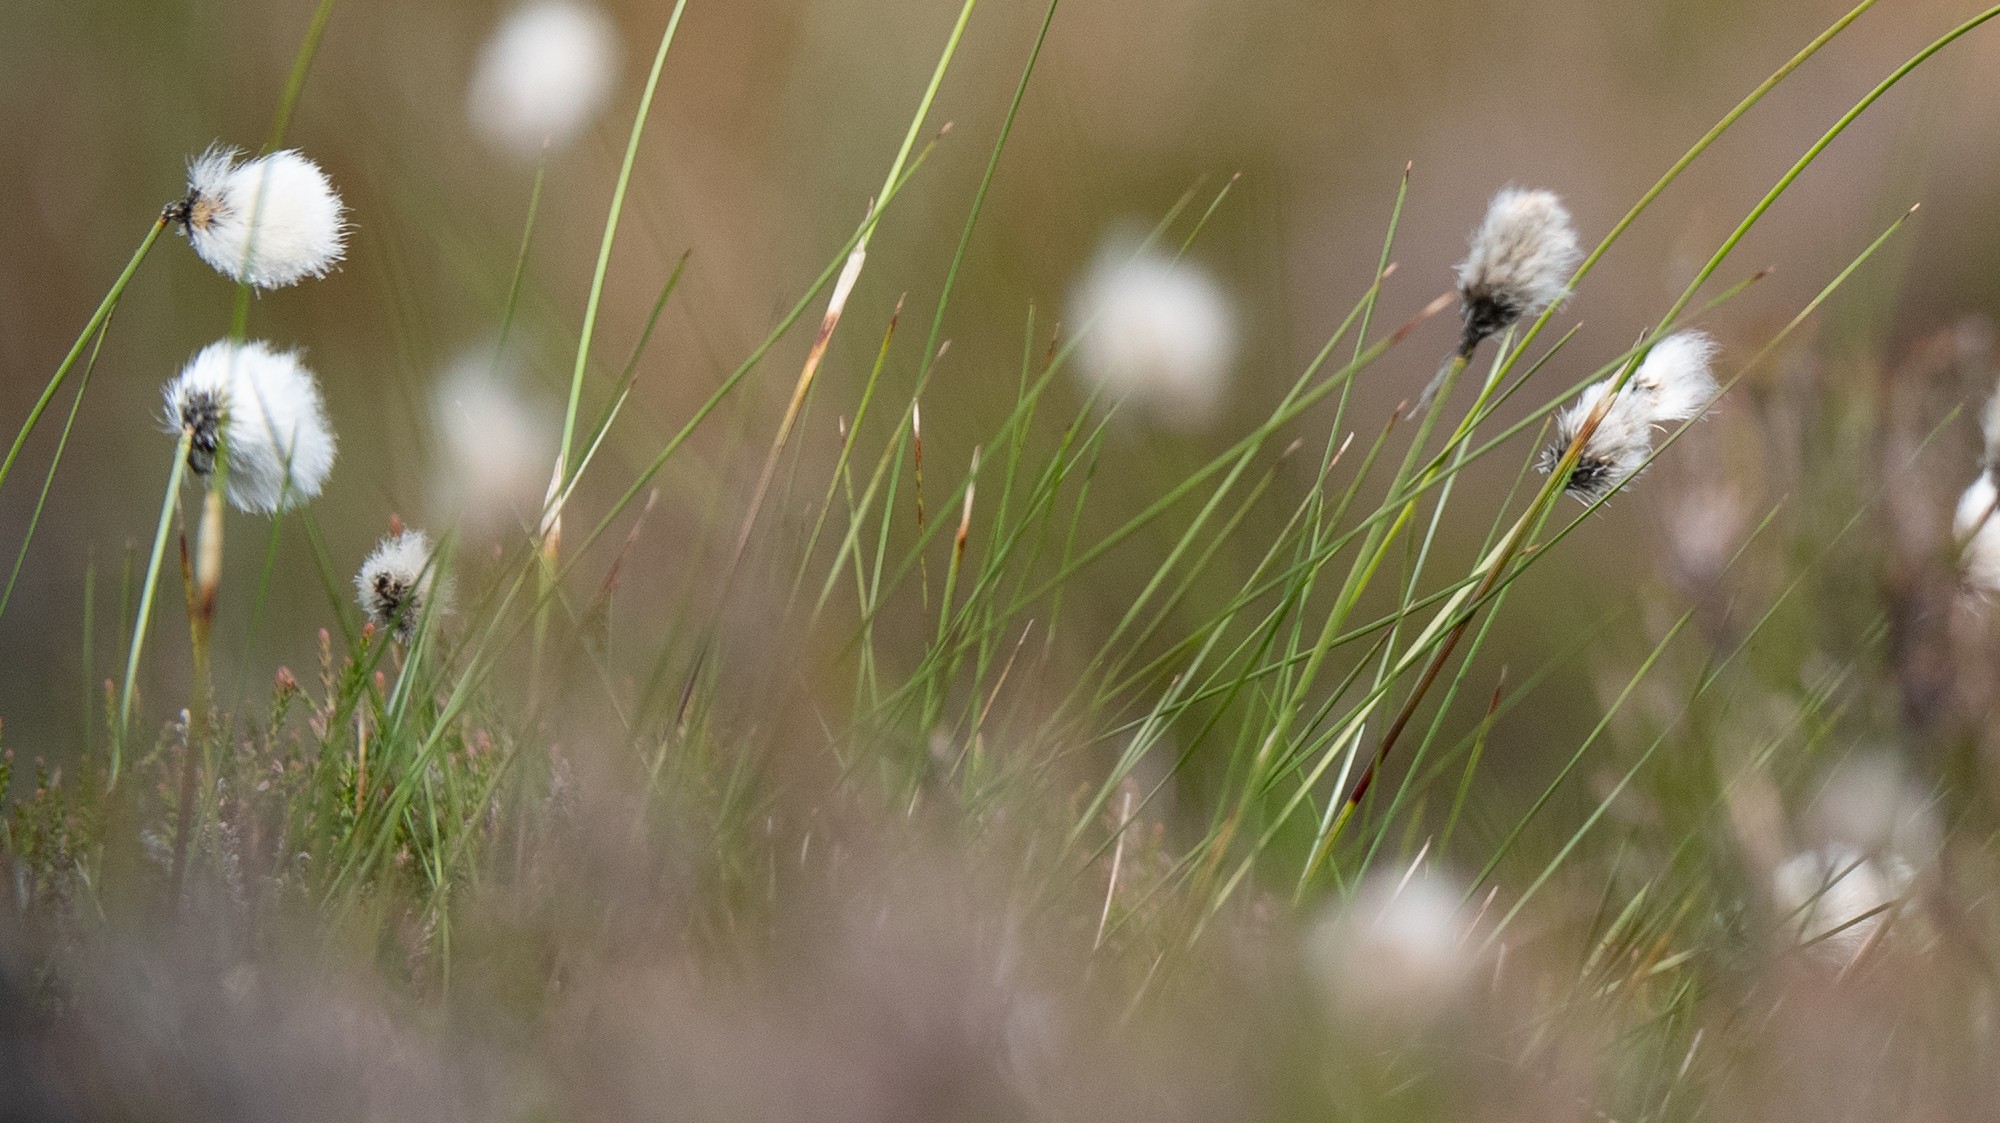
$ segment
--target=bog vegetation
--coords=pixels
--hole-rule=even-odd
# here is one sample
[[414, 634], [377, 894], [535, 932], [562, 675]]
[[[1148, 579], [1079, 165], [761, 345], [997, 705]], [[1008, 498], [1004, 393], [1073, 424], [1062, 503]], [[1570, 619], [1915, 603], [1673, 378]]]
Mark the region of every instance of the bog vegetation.
[[[1385, 192], [1378, 256], [1330, 268], [1324, 346], [1268, 401], [1230, 383], [1241, 340], [1230, 296], [1202, 267], [1204, 229], [1240, 185], [1201, 180], [1148, 227], [1109, 235], [1068, 308], [1017, 307], [1018, 351], [951, 353], [946, 316], [1043, 42], [1026, 52], [943, 284], [882, 308], [849, 302], [904, 189], [948, 135], [930, 111], [975, 7], [966, 0], [860, 225], [676, 431], [638, 434], [651, 458], [632, 473], [605, 456], [690, 261], [659, 277], [635, 339], [600, 330], [608, 263], [639, 204], [627, 193], [686, 0], [663, 16], [612, 192], [559, 411], [522, 394], [512, 332], [550, 161], [604, 109], [614, 81], [612, 21], [572, 2], [533, 4], [496, 33], [471, 84], [469, 127], [536, 171], [494, 339], [437, 379], [435, 522], [384, 509], [365, 559], [330, 551], [312, 501], [345, 462], [378, 454], [379, 419], [329, 411], [302, 341], [260, 338], [254, 290], [317, 285], [370, 226], [288, 123], [332, 3], [320, 4], [261, 154], [192, 152], [186, 194], [166, 204], [51, 377], [0, 466], [0, 489], [43, 489], [67, 456], [128, 455], [162, 501], [122, 571], [78, 575], [126, 641], [92, 673], [100, 704], [83, 745], [15, 746], [0, 769], [9, 893], [0, 952], [0, 1103], [35, 1118], [833, 1118], [1974, 1118], [2000, 1094], [1991, 784], [2000, 410], [1986, 409], [1984, 466], [1963, 458], [1998, 367], [1977, 325], [1949, 325], [1875, 376], [1811, 364], [1811, 324], [1911, 216], [1887, 225], [1762, 338], [1715, 340], [1703, 318], [1761, 278], [1738, 243], [1878, 97], [2000, 9], [1953, 27], [1824, 124], [1636, 339], [1578, 331], [1565, 309], [1632, 224], [1743, 115], [1871, 7], [1867, 0], [1748, 92], [1606, 231], [1579, 230], [1555, 193], [1496, 182], [1486, 215], [1416, 214]], [[235, 330], [193, 356], [159, 354], [166, 405], [157, 449], [104, 450], [77, 423], [102, 340], [151, 256], [191, 250], [215, 269]], [[316, 573], [317, 663], [218, 674], [217, 614], [267, 621], [280, 558]], [[1569, 553], [1616, 581], [1655, 567], [1671, 580], [1605, 618], [1529, 619], [1510, 601]], [[1013, 391], [976, 448], [926, 447], [924, 417], [950, 401], [939, 371], [968, 363]], [[1155, 433], [1220, 434], [1137, 502], [1093, 491], [1100, 469]], [[628, 603], [620, 579], [657, 535], [704, 542], [674, 605]], [[690, 451], [748, 379], [789, 384], [787, 408], [731, 436], [727, 471]], [[1414, 223], [1476, 229], [1455, 278], [1397, 270], [1397, 233]], [[1674, 533], [1663, 559], [1598, 533], [1604, 503], [1659, 503]], [[1545, 736], [1552, 767], [1499, 784], [1488, 738], [1507, 725]], [[1582, 730], [1545, 717], [1542, 688], [1581, 665], [1601, 703]], [[709, 493], [705, 524], [661, 526], [661, 496]], [[1433, 316], [1462, 324], [1449, 355], [1416, 353]], [[1116, 600], [1080, 594], [1078, 576], [1116, 563]], [[223, 580], [228, 553], [263, 557], [261, 581]], [[1356, 386], [1395, 379], [1398, 408], [1376, 412]], [[766, 360], [797, 335], [811, 340], [797, 372]], [[1752, 442], [1768, 487], [1733, 477]], [[33, 551], [43, 505], [9, 539]]]

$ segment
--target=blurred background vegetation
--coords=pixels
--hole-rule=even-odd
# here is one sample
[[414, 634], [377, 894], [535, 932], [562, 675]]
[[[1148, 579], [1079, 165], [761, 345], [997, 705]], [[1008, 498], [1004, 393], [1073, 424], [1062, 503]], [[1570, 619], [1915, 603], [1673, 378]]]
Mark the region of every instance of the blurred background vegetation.
[[[1415, 165], [1384, 318], [1398, 321], [1440, 293], [1488, 194], [1509, 182], [1557, 189], [1592, 240], [1723, 110], [1842, 8], [1839, 3], [1348, 3], [1071, 0], [1058, 17], [943, 328], [952, 345], [925, 404], [926, 450], [944, 477], [1010, 406], [1027, 309], [1051, 329], [1099, 238], [1122, 220], [1150, 224], [1188, 188], [1243, 176], [1194, 249], [1239, 302], [1244, 340], [1231, 412], [1206, 435], [1121, 427], [1097, 483], [1107, 511], [1134, 508], [1263, 414], [1365, 284], [1404, 162]], [[691, 255], [587, 504], [607, 499], [789, 307], [861, 216], [954, 13], [933, 2], [744, 2], [691, 6], [664, 76], [607, 289], [599, 366], [622, 362], [672, 264]], [[357, 561], [394, 514], [427, 518], [431, 389], [454, 355], [493, 340], [526, 212], [533, 170], [496, 158], [467, 134], [463, 94], [474, 51], [502, 11], [494, 4], [349, 1], [331, 21], [289, 135], [329, 169], [356, 222], [347, 264], [328, 283], [261, 295], [251, 309], [250, 334], [308, 349], [342, 439], [340, 465], [317, 513], [335, 562]], [[0, 8], [0, 141], [12, 155], [16, 198], [0, 225], [0, 412], [20, 416], [160, 204], [180, 193], [183, 161], [213, 141], [258, 146], [313, 6], [305, 3], [16, 3]], [[1735, 261], [1777, 272], [1706, 322], [1740, 361], [1894, 216], [1921, 199], [1923, 215], [1813, 326], [1820, 356], [1866, 364], [1999, 302], [2000, 125], [1977, 78], [2000, 63], [2000, 39], [1977, 36], [1919, 73], [1860, 122], [1753, 233]], [[11, 746], [60, 758], [79, 742], [123, 641], [110, 607], [134, 543], [148, 534], [170, 444], [157, 423], [157, 389], [198, 346], [228, 330], [229, 290], [181, 246], [151, 258], [120, 308], [15, 601], [0, 624], [0, 707]], [[1567, 311], [1592, 362], [1625, 347], [1810, 135], [1951, 15], [1948, 2], [1888, 5], [1769, 98], [1645, 216]], [[931, 120], [955, 124], [886, 221], [827, 370], [824, 405], [801, 439], [824, 455], [899, 293], [928, 309], [1041, 13], [1036, 5], [981, 7]], [[551, 162], [517, 335], [545, 398], [559, 403], [611, 179], [666, 4], [613, 3], [626, 63], [613, 105], [581, 145]], [[717, 563], [730, 535], [708, 532], [714, 509], [739, 510], [756, 468], [733, 450], [771, 429], [809, 337], [794, 332], [663, 480], [663, 504], [629, 564], [620, 595], [639, 621]], [[1664, 485], [1625, 496], [1522, 593], [1504, 655], [1531, 660], [1656, 577]], [[328, 608], [300, 541], [284, 541], [267, 624], [247, 638], [242, 610], [219, 621], [222, 674], [310, 663]], [[1443, 316], [1359, 382], [1363, 416], [1378, 416], [1421, 383], [1453, 330]], [[1700, 455], [1755, 465], [1757, 434], [1723, 418]], [[1132, 570], [1116, 558], [1084, 575], [1076, 604], [1117, 603]], [[32, 486], [0, 494], [10, 553], [35, 499]], [[81, 666], [85, 576], [96, 573], [95, 664]], [[239, 531], [228, 582], [254, 583], [262, 553]], [[913, 347], [892, 355], [888, 385], [906, 388], [918, 361]], [[169, 659], [147, 671], [163, 698], [184, 693]], [[1499, 496], [1511, 473], [1480, 472], [1464, 494]], [[1589, 684], [1572, 680], [1550, 695], [1590, 710]], [[1591, 720], [1544, 699], [1552, 728]], [[44, 426], [26, 463], [45, 462], [56, 429]], [[1311, 482], [1304, 458], [1286, 468], [1291, 490]], [[182, 642], [167, 611], [160, 649]]]

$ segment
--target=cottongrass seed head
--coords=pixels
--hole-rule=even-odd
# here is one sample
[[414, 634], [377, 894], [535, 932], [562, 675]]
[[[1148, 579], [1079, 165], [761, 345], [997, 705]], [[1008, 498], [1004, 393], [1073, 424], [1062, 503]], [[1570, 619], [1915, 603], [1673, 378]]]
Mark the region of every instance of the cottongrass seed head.
[[1995, 392], [1980, 415], [1984, 449], [1981, 474], [1962, 492], [1954, 517], [1954, 535], [1960, 551], [1959, 559], [1966, 585], [1980, 594], [1989, 596], [2000, 592], [2000, 511], [2000, 488], [1996, 488], [1995, 473], [2000, 471], [2000, 391]]
[[199, 257], [224, 275], [263, 290], [287, 286], [307, 277], [323, 277], [345, 254], [345, 207], [321, 168], [295, 150], [283, 150], [240, 162], [240, 150], [213, 145], [189, 165], [189, 195], [166, 208], [165, 217], [180, 227]]
[[421, 530], [407, 529], [382, 539], [355, 576], [357, 600], [371, 622], [392, 634], [399, 642], [408, 642], [427, 612], [436, 617], [446, 611], [450, 595], [449, 583], [438, 575], [439, 564], [428, 535]]
[[1213, 278], [1195, 266], [1152, 249], [1136, 251], [1128, 240], [1114, 238], [1102, 246], [1072, 300], [1072, 314], [1084, 333], [1079, 343], [1077, 375], [1109, 403], [1128, 401], [1173, 428], [1200, 429], [1214, 420], [1224, 397], [1236, 348], [1236, 322], [1229, 300]]
[[433, 408], [438, 454], [432, 492], [440, 509], [456, 519], [464, 533], [478, 535], [501, 531], [527, 511], [540, 512], [552, 460], [557, 456], [559, 417], [542, 403], [528, 399], [518, 389], [509, 363], [496, 364], [490, 351], [467, 351], [450, 366], [434, 391]]
[[1875, 856], [1892, 866], [1922, 869], [1934, 864], [1944, 851], [1945, 825], [1936, 794], [1915, 780], [1896, 755], [1880, 750], [1852, 754], [1833, 767], [1803, 824], [1815, 839]]
[[1772, 876], [1773, 902], [1787, 931], [1817, 960], [1838, 964], [1852, 960], [1889, 921], [1895, 908], [1909, 892], [1915, 872], [1897, 856], [1873, 858], [1847, 845], [1830, 844], [1795, 854], [1777, 867]]
[[1988, 400], [1980, 416], [1980, 421], [1983, 446], [1983, 464], [1989, 472], [2000, 467], [2000, 389], [1996, 391]]
[[[1603, 499], [1639, 473], [1651, 455], [1654, 432], [1666, 424], [1695, 418], [1705, 410], [1719, 390], [1710, 366], [1717, 346], [1705, 333], [1680, 332], [1659, 341], [1609, 405], [1564, 483], [1564, 491], [1587, 504]], [[1590, 385], [1556, 418], [1553, 441], [1540, 453], [1536, 467], [1545, 474], [1554, 470], [1584, 425], [1614, 385], [1615, 376]]]
[[1480, 342], [1526, 318], [1537, 316], [1566, 297], [1568, 280], [1582, 255], [1569, 213], [1553, 192], [1509, 187], [1493, 197], [1481, 227], [1471, 236], [1468, 257], [1456, 267], [1464, 329], [1460, 350], [1468, 356]]
[[1989, 469], [1981, 473], [1961, 494], [1954, 517], [1954, 531], [1960, 551], [1959, 560], [1966, 586], [1983, 595], [1990, 596], [2000, 592], [2000, 510], [2000, 489], [1996, 489], [1993, 471]]
[[520, 158], [534, 158], [545, 146], [562, 147], [583, 131], [603, 108], [613, 88], [618, 67], [617, 34], [611, 19], [595, 6], [563, 0], [545, 0], [517, 9], [503, 21], [480, 53], [469, 91], [469, 115], [475, 129], [496, 148]]
[[228, 499], [241, 511], [270, 514], [318, 495], [335, 459], [335, 441], [317, 384], [296, 353], [278, 351], [261, 342], [220, 340], [201, 349], [164, 389], [167, 430], [175, 435], [192, 430], [187, 465], [199, 475], [212, 473], [219, 448], [225, 449]]
[[1439, 1013], [1461, 994], [1478, 959], [1469, 942], [1472, 930], [1461, 904], [1463, 889], [1447, 876], [1422, 870], [1379, 870], [1371, 874], [1352, 900], [1326, 909], [1306, 935], [1306, 963], [1332, 1013], [1339, 1021], [1358, 1026], [1415, 1028]]

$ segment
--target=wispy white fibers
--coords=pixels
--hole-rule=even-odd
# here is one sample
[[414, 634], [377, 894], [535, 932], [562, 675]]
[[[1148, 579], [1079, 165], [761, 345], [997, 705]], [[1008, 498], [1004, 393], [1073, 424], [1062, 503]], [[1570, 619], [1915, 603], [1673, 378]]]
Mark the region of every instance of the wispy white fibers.
[[441, 508], [456, 517], [464, 534], [481, 535], [502, 530], [509, 522], [538, 517], [547, 483], [548, 467], [556, 455], [559, 418], [549, 409], [527, 398], [517, 387], [510, 363], [497, 364], [489, 351], [471, 349], [453, 363], [437, 386], [433, 402], [438, 454], [434, 491]]
[[189, 165], [189, 195], [166, 210], [168, 219], [178, 224], [200, 258], [224, 275], [264, 290], [290, 285], [306, 277], [323, 277], [343, 256], [345, 245], [344, 207], [321, 168], [295, 150], [284, 150], [241, 162], [239, 150], [214, 145]]
[[614, 85], [618, 67], [618, 39], [612, 19], [596, 7], [567, 0], [542, 0], [517, 9], [500, 24], [481, 52], [470, 87], [469, 112], [474, 127], [495, 147], [518, 157], [532, 158], [545, 147], [561, 147], [575, 139], [603, 108]]
[[[1685, 421], [1703, 413], [1719, 389], [1710, 368], [1717, 345], [1701, 332], [1681, 332], [1660, 340], [1613, 400], [1586, 443], [1564, 486], [1567, 493], [1586, 503], [1597, 502], [1637, 475], [1651, 456], [1654, 433], [1669, 423]], [[1540, 455], [1537, 468], [1544, 473], [1552, 472], [1583, 426], [1612, 388], [1614, 379], [1609, 378], [1587, 387], [1556, 419], [1553, 439]]]
[[241, 511], [269, 514], [318, 495], [335, 458], [335, 441], [316, 382], [296, 353], [276, 351], [265, 343], [222, 340], [202, 348], [164, 389], [167, 431], [177, 434], [192, 428], [193, 435], [188, 458], [189, 468], [204, 476], [213, 471], [219, 446], [225, 449], [228, 500]]
[[1236, 349], [1236, 322], [1231, 304], [1215, 280], [1191, 263], [1151, 249], [1137, 252], [1128, 240], [1113, 238], [1103, 245], [1073, 297], [1072, 316], [1082, 334], [1074, 371], [1109, 403], [1128, 402], [1170, 426], [1194, 430], [1212, 422], [1224, 398]]
[[437, 559], [430, 539], [422, 530], [405, 530], [383, 539], [363, 563], [355, 578], [358, 602], [375, 626], [390, 631], [399, 641], [408, 642], [427, 611], [434, 616], [444, 611], [449, 595], [449, 583], [439, 577]]
[[1568, 279], [1582, 256], [1569, 214], [1556, 195], [1548, 191], [1507, 188], [1495, 195], [1480, 228], [1471, 236], [1468, 257], [1456, 267], [1464, 328], [1460, 351], [1468, 356], [1480, 341], [1526, 318], [1536, 317], [1566, 296]]

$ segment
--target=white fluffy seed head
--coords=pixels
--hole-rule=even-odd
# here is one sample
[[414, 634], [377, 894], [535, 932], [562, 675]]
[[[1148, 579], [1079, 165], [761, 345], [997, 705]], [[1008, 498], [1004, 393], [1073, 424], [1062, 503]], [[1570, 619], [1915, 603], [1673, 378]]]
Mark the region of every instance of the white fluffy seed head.
[[1136, 251], [1130, 242], [1114, 238], [1101, 248], [1072, 299], [1072, 314], [1082, 331], [1075, 369], [1079, 377], [1109, 404], [1127, 401], [1173, 428], [1198, 429], [1213, 421], [1226, 392], [1236, 348], [1235, 315], [1222, 289], [1206, 272], [1154, 250]]
[[1654, 424], [1689, 420], [1701, 414], [1716, 395], [1717, 384], [1711, 370], [1717, 344], [1705, 334], [1697, 331], [1686, 331], [1669, 336], [1656, 343], [1627, 384], [1625, 395], [1639, 402]]
[[498, 28], [480, 53], [469, 91], [469, 116], [476, 130], [496, 148], [519, 158], [532, 158], [546, 146], [560, 147], [572, 141], [602, 110], [613, 88], [618, 67], [618, 42], [615, 26], [605, 13], [593, 6], [564, 0], [542, 0], [513, 11]]
[[1961, 543], [1981, 533], [1985, 527], [1995, 521], [1996, 504], [2000, 504], [2000, 493], [1991, 473], [1982, 473], [1961, 494], [1954, 516], [1954, 530]]
[[1356, 1025], [1375, 1026], [1386, 1023], [1411, 1028], [1429, 1019], [1458, 994], [1470, 975], [1475, 953], [1466, 945], [1471, 929], [1460, 908], [1460, 889], [1447, 878], [1423, 870], [1406, 877], [1403, 870], [1375, 873], [1350, 902], [1327, 909], [1307, 936], [1307, 961], [1335, 1015]]
[[1894, 907], [1908, 891], [1914, 873], [1898, 858], [1873, 859], [1848, 845], [1832, 844], [1791, 856], [1773, 872], [1773, 900], [1785, 929], [1816, 958], [1831, 962], [1848, 962], [1887, 923]]
[[189, 164], [189, 195], [167, 208], [167, 218], [178, 224], [199, 256], [223, 275], [263, 290], [290, 285], [306, 277], [323, 277], [344, 256], [346, 228], [343, 205], [321, 168], [295, 150], [282, 150], [239, 163], [239, 150], [214, 145]]
[[[1702, 414], [1719, 390], [1711, 368], [1716, 344], [1700, 332], [1681, 332], [1659, 341], [1613, 400], [1587, 442], [1563, 487], [1567, 493], [1588, 504], [1603, 499], [1638, 474], [1651, 456], [1654, 432], [1669, 423], [1685, 421]], [[1586, 388], [1572, 404], [1558, 414], [1551, 443], [1543, 449], [1536, 466], [1544, 473], [1552, 472], [1587, 420], [1611, 390], [1614, 379], [1605, 379]]]
[[1526, 318], [1536, 317], [1568, 295], [1567, 281], [1582, 255], [1569, 213], [1556, 195], [1545, 190], [1509, 188], [1493, 197], [1481, 226], [1471, 235], [1468, 257], [1456, 267], [1464, 329], [1461, 347], [1467, 355], [1482, 340]]
[[433, 403], [439, 458], [434, 489], [441, 508], [453, 514], [465, 534], [484, 535], [540, 510], [557, 444], [556, 419], [548, 410], [520, 395], [505, 364], [497, 367], [491, 353], [469, 351], [454, 362], [436, 388]]
[[421, 530], [407, 529], [383, 539], [363, 563], [355, 578], [358, 603], [376, 627], [390, 631], [397, 640], [408, 643], [427, 612], [434, 618], [448, 610], [450, 588], [448, 580], [440, 579], [438, 561], [428, 535]]
[[1979, 475], [1962, 493], [1954, 516], [1954, 530], [1960, 550], [1960, 562], [1966, 584], [1975, 591], [1987, 595], [2000, 593], [2000, 509], [2000, 494], [1990, 470]]
[[221, 340], [200, 350], [164, 389], [167, 431], [176, 434], [192, 429], [188, 464], [198, 475], [213, 471], [219, 447], [225, 456], [228, 500], [241, 511], [270, 514], [318, 495], [335, 459], [335, 441], [316, 382], [296, 353], [276, 351], [264, 343]]

